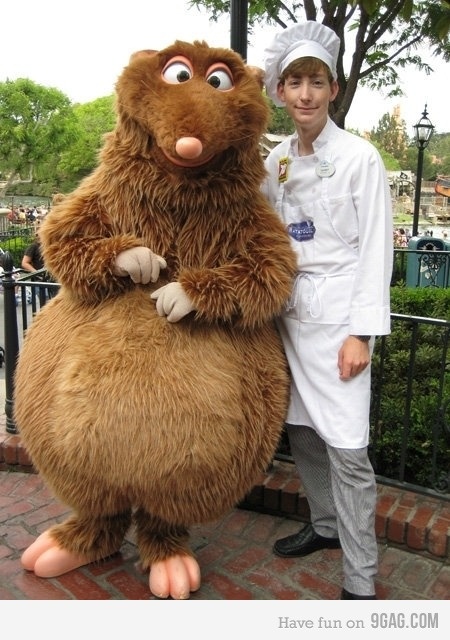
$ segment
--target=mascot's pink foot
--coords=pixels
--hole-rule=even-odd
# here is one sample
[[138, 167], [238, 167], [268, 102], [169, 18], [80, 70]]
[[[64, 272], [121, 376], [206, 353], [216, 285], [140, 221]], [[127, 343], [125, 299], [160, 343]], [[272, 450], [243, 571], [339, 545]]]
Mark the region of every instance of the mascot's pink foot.
[[74, 554], [59, 547], [56, 541], [50, 536], [48, 532], [44, 532], [36, 540], [22, 555], [21, 560], [22, 565], [26, 570], [34, 572], [37, 576], [45, 578], [55, 577], [61, 575], [86, 564], [90, 562], [85, 556]]
[[188, 599], [191, 592], [198, 590], [200, 586], [200, 569], [198, 563], [192, 556], [184, 555], [176, 555], [152, 564], [150, 570], [149, 584], [151, 592], [158, 598], [166, 598], [171, 597], [178, 600]]

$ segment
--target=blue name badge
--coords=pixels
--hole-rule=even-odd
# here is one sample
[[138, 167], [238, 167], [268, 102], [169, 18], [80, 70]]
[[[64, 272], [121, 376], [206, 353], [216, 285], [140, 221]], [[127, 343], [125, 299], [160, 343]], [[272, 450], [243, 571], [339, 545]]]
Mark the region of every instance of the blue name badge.
[[308, 221], [304, 221], [297, 223], [292, 223], [288, 225], [287, 230], [289, 235], [295, 240], [301, 242], [312, 240], [316, 231], [312, 220]]

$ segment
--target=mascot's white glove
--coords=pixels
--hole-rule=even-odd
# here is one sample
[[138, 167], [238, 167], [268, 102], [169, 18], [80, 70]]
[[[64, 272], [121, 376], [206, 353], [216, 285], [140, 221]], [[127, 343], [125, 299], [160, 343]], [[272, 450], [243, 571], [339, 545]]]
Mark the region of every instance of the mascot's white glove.
[[150, 282], [156, 282], [159, 276], [160, 270], [166, 268], [167, 265], [165, 259], [154, 253], [147, 247], [140, 246], [128, 249], [117, 255], [113, 269], [115, 275], [124, 277], [129, 275], [134, 283], [148, 284]]
[[172, 282], [156, 290], [151, 294], [151, 298], [156, 301], [156, 307], [157, 313], [161, 316], [167, 316], [168, 322], [176, 322], [178, 321], [195, 309], [191, 301], [185, 292], [181, 284], [177, 282]]

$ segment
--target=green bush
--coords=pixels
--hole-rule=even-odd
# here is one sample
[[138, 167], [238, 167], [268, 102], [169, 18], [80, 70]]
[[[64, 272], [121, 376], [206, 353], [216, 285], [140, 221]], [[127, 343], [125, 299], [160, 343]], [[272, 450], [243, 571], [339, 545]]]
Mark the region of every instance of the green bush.
[[26, 249], [33, 241], [34, 237], [34, 227], [28, 227], [26, 228], [20, 229], [20, 235], [12, 235], [9, 237], [0, 239], [0, 247], [4, 252], [8, 251], [13, 259], [13, 264], [16, 268], [20, 267], [23, 256]]

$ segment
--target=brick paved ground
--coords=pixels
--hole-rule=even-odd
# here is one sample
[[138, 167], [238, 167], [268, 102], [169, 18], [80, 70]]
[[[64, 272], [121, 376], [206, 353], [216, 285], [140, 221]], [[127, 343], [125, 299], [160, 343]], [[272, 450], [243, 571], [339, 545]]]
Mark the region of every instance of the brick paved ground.
[[[299, 522], [284, 516], [237, 508], [213, 523], [194, 527], [191, 532], [192, 543], [202, 570], [202, 587], [191, 600], [304, 600], [339, 599], [342, 579], [340, 550], [323, 550], [303, 559], [285, 560], [272, 555], [271, 548], [276, 538], [298, 531]], [[17, 471], [0, 471], [0, 600], [151, 600], [147, 575], [139, 569], [137, 550], [131, 532], [117, 555], [97, 565], [90, 565], [55, 579], [43, 580], [23, 570], [20, 564], [20, 553], [49, 525], [65, 516], [67, 510], [54, 499], [37, 474]], [[389, 543], [379, 542], [379, 573], [376, 590], [380, 599], [397, 600], [448, 600], [450, 595], [450, 566], [448, 557], [438, 557], [423, 551], [419, 553]]]

